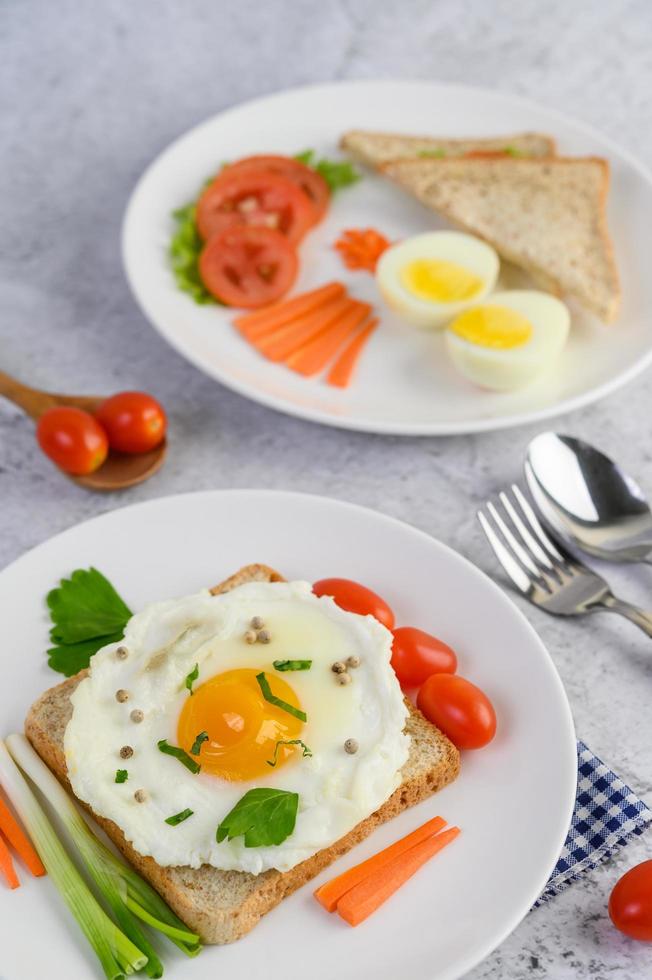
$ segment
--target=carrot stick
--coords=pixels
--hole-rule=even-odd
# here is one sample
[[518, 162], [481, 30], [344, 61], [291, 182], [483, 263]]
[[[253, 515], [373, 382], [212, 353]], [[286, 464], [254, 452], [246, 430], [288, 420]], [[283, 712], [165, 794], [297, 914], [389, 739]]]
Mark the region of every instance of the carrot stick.
[[459, 835], [459, 828], [452, 827], [419, 843], [381, 867], [351, 889], [338, 901], [337, 910], [341, 917], [351, 925], [356, 926], [362, 922], [389, 898], [432, 857]]
[[259, 351], [272, 361], [282, 361], [289, 355], [326, 329], [354, 306], [354, 301], [346, 297], [342, 297], [315, 311], [304, 318], [299, 322], [289, 325], [287, 329], [256, 341], [252, 341]]
[[289, 300], [284, 300], [248, 314], [238, 317], [233, 321], [236, 327], [243, 332], [250, 327], [257, 326], [262, 324], [269, 325], [273, 323], [279, 325], [303, 313], [309, 312], [328, 300], [341, 296], [344, 292], [344, 286], [338, 282], [332, 282], [320, 288], [306, 292]]
[[311, 342], [290, 355], [285, 361], [286, 365], [295, 371], [305, 376], [311, 376], [322, 370], [348, 339], [368, 316], [371, 311], [370, 304], [356, 302], [354, 308], [334, 323], [325, 331], [320, 332]]
[[8, 848], [3, 838], [0, 835], [0, 870], [3, 874], [10, 888], [13, 889], [19, 887], [20, 883]]
[[0, 829], [14, 849], [34, 876], [43, 876], [46, 871], [31, 842], [4, 801], [0, 797]]
[[326, 379], [328, 385], [344, 388], [349, 384], [359, 358], [368, 340], [378, 324], [378, 319], [372, 319], [356, 334], [352, 340], [344, 349], [333, 365]]
[[336, 909], [338, 902], [347, 892], [373, 872], [388, 864], [391, 860], [403, 854], [412, 847], [435, 834], [445, 826], [446, 821], [442, 817], [437, 816], [386, 848], [369, 858], [327, 882], [314, 891], [314, 895], [328, 912], [332, 912]]

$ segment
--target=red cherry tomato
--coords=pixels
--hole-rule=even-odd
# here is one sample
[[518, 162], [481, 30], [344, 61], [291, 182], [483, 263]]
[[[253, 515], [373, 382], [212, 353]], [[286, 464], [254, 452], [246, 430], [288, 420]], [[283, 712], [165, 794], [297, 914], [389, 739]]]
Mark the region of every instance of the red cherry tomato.
[[300, 186], [310, 199], [314, 208], [314, 223], [319, 222], [327, 210], [330, 198], [330, 189], [324, 178], [315, 170], [292, 158], [279, 155], [257, 155], [245, 158], [227, 166], [225, 170], [230, 175], [243, 173], [268, 172], [287, 178]]
[[202, 192], [197, 205], [196, 222], [200, 236], [207, 241], [215, 235], [235, 226], [248, 226], [270, 228], [281, 233], [294, 243], [298, 243], [315, 221], [315, 209], [310, 199], [297, 183], [287, 178], [272, 173], [257, 171], [231, 174], [228, 167]]
[[341, 578], [329, 578], [313, 583], [313, 593], [318, 596], [331, 596], [339, 607], [347, 611], [363, 615], [371, 615], [389, 629], [393, 628], [395, 620], [393, 612], [386, 602], [375, 593], [364, 586], [354, 581]]
[[394, 637], [391, 662], [398, 679], [402, 685], [411, 687], [421, 685], [431, 674], [444, 673], [454, 674], [457, 668], [457, 658], [455, 653], [448, 645], [425, 631], [412, 627], [400, 627], [393, 630]]
[[253, 309], [267, 305], [281, 298], [293, 284], [298, 271], [298, 257], [293, 245], [280, 233], [267, 228], [241, 226], [226, 229], [222, 234], [214, 236], [205, 246], [199, 259], [199, 271], [206, 288], [218, 299], [230, 306]]
[[39, 418], [36, 433], [39, 444], [44, 453], [65, 472], [76, 475], [86, 475], [98, 469], [105, 460], [108, 452], [108, 440], [105, 431], [92, 415], [82, 409], [70, 406], [62, 406], [49, 409]]
[[167, 425], [166, 415], [161, 405], [151, 396], [143, 392], [126, 391], [115, 394], [102, 403], [96, 413], [96, 418], [106, 431], [111, 448], [117, 451], [127, 453], [141, 453], [149, 451], [159, 445], [165, 436]]
[[652, 860], [648, 860], [632, 868], [619, 879], [610, 896], [608, 909], [611, 920], [617, 929], [632, 938], [641, 941], [652, 942]]
[[486, 695], [477, 687], [460, 676], [442, 673], [431, 675], [422, 686], [417, 696], [417, 705], [427, 719], [439, 728], [459, 749], [471, 749], [483, 747], [493, 739], [496, 731], [496, 717], [494, 709]]

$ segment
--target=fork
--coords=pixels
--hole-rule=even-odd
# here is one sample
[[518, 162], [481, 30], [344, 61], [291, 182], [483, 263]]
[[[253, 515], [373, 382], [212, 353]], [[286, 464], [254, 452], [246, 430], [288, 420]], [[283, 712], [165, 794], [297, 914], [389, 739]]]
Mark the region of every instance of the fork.
[[491, 501], [486, 504], [486, 513], [481, 509], [477, 514], [480, 524], [499, 562], [516, 587], [535, 605], [552, 614], [562, 616], [582, 615], [602, 611], [614, 612], [624, 616], [652, 638], [652, 614], [615, 596], [603, 578], [572, 555], [559, 542], [553, 542], [541, 525], [532, 507], [517, 485], [513, 483], [510, 496], [505, 491], [498, 494], [502, 512]]

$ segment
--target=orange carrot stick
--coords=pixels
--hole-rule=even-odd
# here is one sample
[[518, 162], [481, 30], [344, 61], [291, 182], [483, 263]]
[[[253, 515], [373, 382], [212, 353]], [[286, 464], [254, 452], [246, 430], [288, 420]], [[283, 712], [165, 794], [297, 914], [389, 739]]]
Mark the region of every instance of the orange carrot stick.
[[353, 926], [357, 926], [376, 910], [389, 898], [432, 857], [459, 835], [459, 828], [453, 827], [421, 842], [372, 873], [346, 893], [338, 902], [337, 911], [343, 919]]
[[236, 318], [233, 322], [237, 328], [243, 331], [255, 325], [275, 323], [280, 324], [294, 317], [318, 307], [320, 304], [343, 294], [344, 286], [338, 282], [332, 282], [316, 289], [301, 294], [289, 300], [283, 300], [277, 303]]
[[282, 361], [289, 355], [319, 334], [351, 309], [355, 301], [343, 297], [312, 313], [299, 323], [293, 325], [282, 333], [270, 335], [253, 343], [263, 355], [274, 361]]
[[41, 876], [46, 873], [45, 869], [31, 842], [4, 801], [0, 797], [0, 829], [14, 849], [34, 876]]
[[20, 883], [8, 848], [2, 836], [0, 836], [0, 870], [4, 876], [10, 888], [13, 889], [19, 887]]
[[369, 858], [327, 882], [314, 891], [314, 895], [328, 912], [334, 912], [338, 902], [347, 892], [373, 872], [386, 865], [393, 859], [403, 854], [412, 847], [435, 834], [445, 826], [446, 821], [442, 817], [437, 816], [386, 848]]
[[286, 365], [295, 371], [305, 376], [310, 376], [320, 372], [336, 354], [345, 342], [368, 316], [371, 311], [370, 304], [357, 302], [353, 308], [325, 331], [320, 332], [311, 342], [289, 356], [285, 361]]
[[300, 328], [308, 321], [315, 322], [332, 311], [345, 308], [346, 304], [352, 302], [349, 296], [345, 294], [323, 302], [317, 307], [306, 313], [299, 314], [287, 322], [280, 324], [272, 323], [271, 326], [263, 324], [249, 328], [244, 335], [248, 341], [258, 347], [266, 342], [289, 334], [293, 331]]
[[372, 319], [359, 331], [345, 348], [333, 365], [326, 379], [329, 385], [343, 388], [349, 385], [358, 360], [368, 340], [378, 324], [378, 319]]

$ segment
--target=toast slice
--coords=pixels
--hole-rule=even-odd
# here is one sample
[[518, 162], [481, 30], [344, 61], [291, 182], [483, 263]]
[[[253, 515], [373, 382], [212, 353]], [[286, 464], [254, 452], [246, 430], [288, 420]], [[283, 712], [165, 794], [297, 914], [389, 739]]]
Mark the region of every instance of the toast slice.
[[556, 148], [554, 139], [546, 135], [535, 133], [523, 133], [500, 137], [452, 139], [425, 137], [354, 130], [347, 132], [341, 137], [340, 146], [362, 163], [375, 168], [394, 159], [426, 156], [454, 158], [473, 152], [504, 152], [512, 156], [545, 157], [554, 155]]
[[[459, 751], [411, 705], [406, 730], [411, 736], [410, 755], [402, 771], [402, 784], [379, 810], [360, 823], [346, 836], [287, 872], [269, 870], [257, 876], [240, 871], [223, 871], [204, 864], [199, 870], [183, 866], [163, 867], [134, 850], [117, 825], [110, 820], [93, 815], [95, 820], [121, 852], [191, 929], [199, 933], [205, 943], [225, 944], [238, 939], [251, 930], [265, 913], [368, 835], [378, 826], [410, 806], [419, 802], [454, 780], [459, 772]], [[30, 709], [25, 724], [26, 735], [40, 756], [66, 788], [70, 791], [63, 748], [64, 731], [72, 712], [70, 696], [87, 672], [83, 671], [42, 694]], [[285, 581], [279, 573], [265, 565], [249, 565], [211, 590], [215, 595], [251, 581]]]
[[606, 201], [609, 183], [609, 168], [606, 160], [597, 157], [536, 159], [508, 157], [497, 158], [418, 159], [390, 161], [382, 166], [382, 171], [428, 207], [464, 229], [485, 239], [504, 257], [524, 269], [546, 288], [575, 298], [587, 309], [606, 322], [611, 322], [617, 314], [620, 300], [619, 280], [606, 220]]

